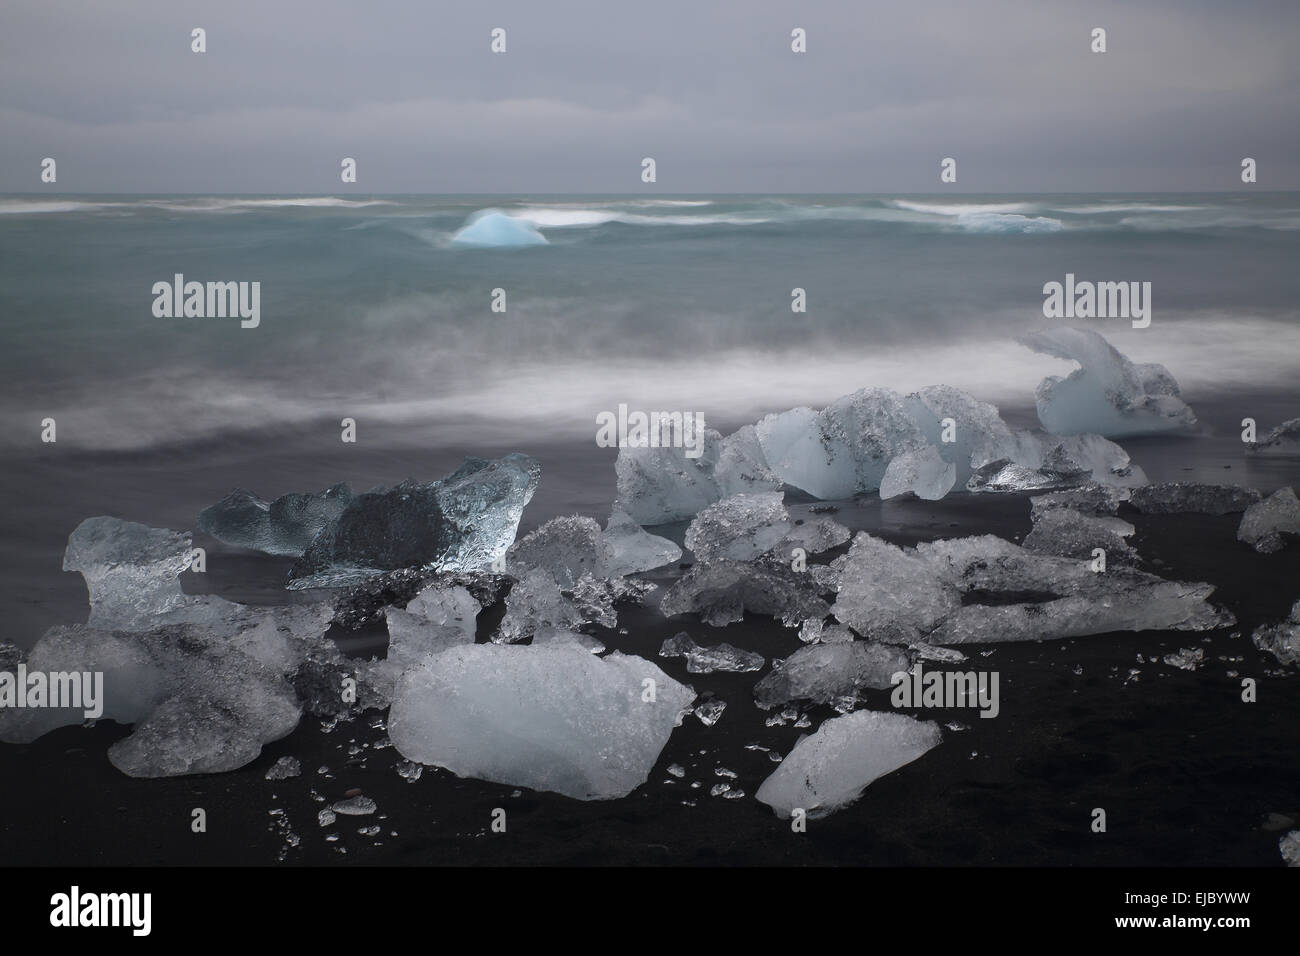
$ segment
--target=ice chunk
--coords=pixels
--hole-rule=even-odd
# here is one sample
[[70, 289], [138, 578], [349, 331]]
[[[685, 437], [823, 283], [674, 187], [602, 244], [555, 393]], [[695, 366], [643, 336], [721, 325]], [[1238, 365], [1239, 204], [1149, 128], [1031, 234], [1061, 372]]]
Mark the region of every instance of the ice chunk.
[[[257, 645], [214, 638], [205, 628], [180, 623], [145, 632], [107, 631], [84, 626], [52, 627], [37, 643], [26, 660], [29, 672], [102, 672], [102, 718], [135, 725], [134, 733], [110, 747], [109, 760], [131, 776], [152, 777], [234, 770], [256, 759], [265, 743], [282, 738], [296, 727], [303, 708], [283, 673], [246, 652]], [[0, 710], [0, 738], [8, 742], [29, 742], [60, 726], [82, 723], [84, 711], [76, 707]]]
[[721, 434], [712, 429], [704, 429], [701, 455], [689, 458], [689, 448], [632, 446], [620, 447], [616, 461], [617, 495], [616, 506], [641, 525], [655, 525], [689, 518], [723, 496], [714, 472], [719, 457]]
[[1067, 638], [1121, 631], [1172, 630], [1201, 631], [1221, 628], [1234, 623], [1231, 615], [1210, 605], [1207, 600], [1214, 590], [1213, 585], [1149, 579], [1150, 575], [1130, 580], [1127, 586], [1116, 580], [1124, 570], [1106, 571], [1110, 585], [1091, 594], [1081, 593], [1042, 601], [997, 605], [973, 604], [960, 607], [944, 619], [928, 638], [932, 644], [946, 645], [979, 642], [1008, 642]]
[[452, 245], [498, 248], [523, 247], [547, 244], [547, 240], [533, 223], [525, 219], [516, 217], [494, 209], [475, 212], [451, 238]]
[[1037, 521], [1040, 515], [1047, 511], [1064, 508], [1084, 514], [1099, 515], [1115, 515], [1121, 503], [1129, 498], [1130, 492], [1126, 489], [1122, 489], [1095, 483], [1090, 483], [1074, 489], [1052, 492], [1036, 496], [1031, 500], [1031, 519]]
[[712, 673], [716, 671], [735, 672], [750, 672], [760, 670], [766, 662], [762, 655], [740, 649], [725, 643], [713, 646], [702, 646], [695, 643], [686, 632], [680, 632], [672, 638], [665, 640], [659, 653], [661, 657], [684, 657], [688, 673]]
[[1292, 606], [1288, 619], [1275, 625], [1262, 625], [1252, 634], [1252, 641], [1260, 650], [1271, 654], [1284, 664], [1300, 665], [1300, 600]]
[[1300, 830], [1293, 830], [1279, 839], [1279, 852], [1288, 867], [1300, 867]]
[[706, 726], [714, 726], [721, 718], [726, 708], [726, 702], [706, 692], [694, 708], [694, 715]]
[[406, 568], [371, 576], [340, 594], [335, 600], [333, 621], [341, 627], [355, 629], [384, 619], [387, 607], [404, 607], [421, 591], [435, 584], [447, 587], [464, 587], [482, 607], [491, 607], [501, 599], [514, 581], [510, 576], [482, 570], [474, 570], [445, 573], [416, 568]]
[[386, 613], [389, 636], [388, 660], [402, 666], [414, 665], [427, 656], [461, 644], [474, 643], [476, 632], [476, 618], [481, 606], [465, 588], [435, 584], [423, 591], [409, 602], [406, 609], [389, 608]]
[[159, 615], [176, 609], [188, 602], [177, 577], [188, 565], [192, 542], [189, 535], [105, 516], [84, 519], [70, 535], [63, 562], [63, 570], [80, 572], [88, 589], [91, 608], [89, 625], [96, 628], [136, 630], [153, 626]]
[[1033, 516], [1033, 528], [1024, 541], [1024, 547], [1029, 550], [1067, 557], [1091, 558], [1096, 547], [1105, 550], [1108, 563], [1118, 560], [1133, 560], [1134, 554], [1125, 539], [1136, 531], [1134, 526], [1116, 517], [1089, 515], [1066, 508], [1055, 508], [1037, 512]]
[[911, 549], [905, 550], [861, 531], [854, 538], [841, 575], [839, 590], [833, 609], [836, 619], [864, 636], [896, 643], [913, 643], [935, 626], [938, 620], [960, 604], [960, 596], [956, 588], [942, 580], [935, 567], [921, 558]]
[[612, 511], [603, 533], [605, 542], [609, 549], [603, 574], [608, 577], [614, 578], [655, 569], [680, 560], [683, 550], [668, 539], [647, 533], [626, 513], [616, 508]]
[[[905, 406], [922, 431], [929, 444], [935, 448], [945, 461], [954, 464], [954, 482], [963, 487], [970, 478], [973, 470], [1001, 458], [1016, 460], [1021, 451], [1019, 441], [1002, 419], [996, 406], [977, 400], [961, 390], [944, 385], [926, 387], [906, 397]], [[944, 419], [950, 419], [953, 426], [951, 433], [946, 434]], [[944, 441], [945, 436], [953, 440]]]
[[1264, 497], [1258, 491], [1238, 486], [1213, 485], [1188, 482], [1169, 482], [1149, 485], [1132, 490], [1128, 503], [1138, 511], [1145, 514], [1197, 513], [1220, 515], [1244, 511]]
[[492, 639], [498, 643], [517, 643], [533, 636], [534, 632], [541, 628], [575, 629], [589, 620], [573, 601], [564, 596], [558, 584], [548, 571], [535, 567], [514, 586], [506, 599], [507, 611]]
[[890, 461], [898, 455], [925, 447], [925, 436], [904, 407], [903, 400], [896, 392], [886, 389], [864, 389], [839, 399], [819, 413], [803, 407], [765, 417], [755, 426], [764, 454], [775, 475], [785, 482], [824, 500], [846, 498], [860, 492], [877, 491]]
[[777, 617], [788, 627], [797, 627], [809, 618], [824, 619], [830, 609], [818, 595], [816, 582], [807, 574], [782, 569], [723, 560], [708, 564], [696, 564], [665, 593], [660, 604], [660, 611], [667, 616], [696, 612], [704, 623], [719, 627], [742, 620], [745, 612]]
[[1267, 498], [1248, 507], [1238, 528], [1237, 538], [1249, 544], [1259, 553], [1272, 553], [1280, 550], [1287, 544], [1285, 535], [1300, 535], [1300, 503], [1291, 487], [1283, 487]]
[[1036, 553], [990, 535], [921, 543], [917, 548], [918, 557], [934, 566], [941, 579], [959, 591], [967, 602], [949, 613], [927, 637], [929, 643], [943, 645], [962, 643], [1053, 639], [1119, 631], [1164, 630], [1207, 630], [1231, 625], [1233, 616], [1208, 604], [1212, 585], [1170, 581], [1123, 566], [1094, 574], [1091, 562]]
[[444, 768], [459, 776], [555, 792], [580, 800], [622, 798], [646, 780], [682, 714], [694, 704], [695, 690], [677, 682], [649, 661], [615, 652], [602, 659], [569, 642], [527, 646], [470, 645], [449, 650], [403, 676], [389, 719], [389, 734], [397, 750], [407, 759]]
[[1051, 376], [1041, 381], [1036, 393], [1039, 420], [1050, 433], [1064, 435], [1092, 432], [1107, 436], [1154, 434], [1186, 429], [1197, 424], [1192, 410], [1180, 399], [1177, 383], [1164, 367], [1156, 364], [1141, 365], [1131, 362], [1095, 331], [1075, 328], [1058, 328], [1029, 334], [1020, 341], [1031, 349], [1078, 363], [1080, 367], [1065, 378]]
[[819, 643], [800, 648], [755, 686], [755, 701], [760, 708], [767, 709], [797, 701], [829, 703], [838, 698], [854, 695], [861, 688], [883, 689], [891, 686], [892, 674], [907, 671], [911, 663], [907, 651], [901, 648], [872, 642], [854, 641], [845, 643]]
[[298, 759], [291, 756], [280, 757], [273, 766], [266, 771], [264, 778], [270, 781], [277, 781], [295, 778], [301, 775], [301, 765]]
[[974, 470], [967, 484], [967, 490], [973, 492], [1021, 492], [1076, 487], [1086, 482], [1087, 474], [1081, 471], [1066, 476], [1045, 474], [1036, 468], [1018, 464], [1008, 459], [999, 459]]
[[880, 483], [879, 494], [882, 499], [889, 499], [909, 492], [924, 500], [937, 500], [943, 498], [954, 485], [957, 473], [956, 464], [944, 460], [936, 446], [928, 445], [921, 449], [905, 452], [892, 459], [885, 471]]
[[797, 522], [783, 540], [770, 552], [783, 560], [791, 557], [793, 548], [801, 548], [807, 554], [816, 554], [842, 545], [850, 541], [851, 533], [848, 528], [829, 518], [822, 518], [808, 521]]
[[697, 514], [685, 533], [685, 543], [700, 562], [710, 562], [722, 559], [740, 561], [752, 560], [779, 544], [793, 527], [783, 502], [783, 494], [778, 492], [733, 495], [706, 507]]
[[561, 587], [572, 587], [582, 575], [603, 573], [613, 555], [597, 521], [588, 517], [575, 515], [551, 519], [516, 543], [507, 552], [507, 569], [518, 576], [533, 568], [541, 568], [549, 572]]
[[575, 645], [592, 654], [603, 654], [607, 649], [605, 645], [597, 639], [581, 633], [554, 628], [544, 627], [533, 632], [532, 645], [538, 645], [559, 642], [567, 642]]
[[354, 496], [347, 485], [339, 483], [319, 493], [287, 494], [269, 503], [242, 489], [235, 489], [221, 501], [200, 512], [197, 519], [199, 529], [225, 543], [277, 555], [300, 556], [323, 528], [338, 518]]
[[854, 802], [873, 781], [915, 760], [941, 742], [942, 735], [937, 723], [918, 721], [904, 715], [885, 712], [859, 711], [825, 721], [816, 733], [801, 740], [759, 788], [755, 798], [771, 807], [779, 818], [789, 818], [795, 809], [802, 809], [812, 818], [823, 817]]
[[726, 496], [738, 494], [781, 490], [782, 482], [768, 465], [755, 425], [746, 425], [721, 441], [714, 474], [721, 495]]
[[1081, 434], [1066, 437], [1050, 443], [1039, 469], [1046, 474], [1069, 478], [1081, 472], [1088, 474], [1093, 482], [1115, 487], [1132, 488], [1147, 484], [1146, 476], [1139, 467], [1132, 463], [1128, 454], [1117, 444], [1096, 434]]
[[329, 587], [355, 584], [374, 574], [399, 568], [426, 567], [449, 572], [485, 567], [505, 553], [513, 541], [522, 511], [536, 490], [540, 477], [540, 464], [526, 455], [512, 454], [494, 461], [471, 457], [451, 476], [427, 484], [409, 480], [390, 490], [363, 493], [353, 499], [335, 521], [322, 531], [291, 571], [290, 588]]
[[1272, 430], [1260, 441], [1248, 445], [1248, 450], [1253, 453], [1282, 455], [1287, 456], [1300, 454], [1300, 417], [1285, 422]]

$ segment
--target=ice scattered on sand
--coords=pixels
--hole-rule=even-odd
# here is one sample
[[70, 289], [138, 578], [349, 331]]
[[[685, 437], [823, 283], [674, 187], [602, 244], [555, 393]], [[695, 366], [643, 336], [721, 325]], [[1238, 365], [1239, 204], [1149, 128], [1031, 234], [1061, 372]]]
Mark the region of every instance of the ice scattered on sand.
[[730, 496], [708, 506], [697, 514], [685, 533], [685, 544], [702, 563], [723, 559], [737, 561], [753, 560], [781, 543], [793, 527], [780, 492], [763, 492]]
[[1199, 513], [1213, 515], [1222, 515], [1246, 511], [1251, 506], [1262, 500], [1262, 494], [1255, 490], [1233, 485], [1215, 485], [1187, 482], [1167, 482], [1147, 485], [1133, 490], [1129, 498], [1129, 505], [1144, 514]]
[[856, 641], [849, 643], [813, 644], [800, 648], [759, 682], [754, 689], [755, 701], [760, 708], [768, 709], [797, 701], [829, 703], [839, 697], [852, 696], [861, 688], [883, 689], [891, 686], [892, 674], [908, 671], [911, 662], [906, 649], [872, 642]]
[[1252, 504], [1245, 510], [1236, 538], [1249, 544], [1259, 553], [1273, 553], [1287, 546], [1287, 535], [1300, 535], [1300, 503], [1291, 487], [1284, 487], [1262, 501]]
[[1033, 350], [1078, 363], [1080, 367], [1066, 377], [1052, 376], [1043, 379], [1036, 391], [1038, 417], [1048, 432], [1060, 435], [1091, 433], [1114, 437], [1164, 433], [1188, 429], [1196, 424], [1195, 415], [1179, 396], [1179, 387], [1166, 368], [1158, 364], [1133, 364], [1096, 331], [1074, 328], [1057, 328], [1033, 333], [1019, 340]]
[[276, 555], [301, 556], [322, 529], [337, 519], [354, 496], [347, 485], [340, 483], [318, 493], [295, 493], [282, 496], [269, 503], [243, 489], [235, 489], [219, 502], [201, 511], [197, 518], [197, 528], [225, 543]]
[[323, 529], [290, 572], [290, 588], [333, 587], [357, 584], [369, 576], [394, 569], [421, 567], [449, 571], [484, 568], [503, 555], [513, 542], [522, 511], [535, 492], [540, 479], [540, 463], [527, 455], [511, 454], [499, 459], [467, 458], [458, 470], [445, 478], [425, 484], [410, 479], [389, 490], [370, 491], [355, 497], [334, 521]]
[[873, 781], [917, 759], [942, 741], [942, 733], [935, 722], [922, 722], [900, 714], [865, 711], [859, 711], [848, 715], [827, 719], [815, 733], [801, 740], [759, 788], [755, 798], [771, 807], [777, 816], [788, 819], [796, 809], [802, 809], [813, 819], [828, 815], [854, 802]]
[[750, 672], [760, 670], [766, 662], [762, 655], [737, 648], [725, 643], [711, 646], [702, 646], [695, 643], [687, 633], [682, 632], [664, 641], [658, 656], [669, 658], [680, 657], [685, 659], [687, 672], [699, 674], [721, 671], [730, 672]]
[[557, 792], [580, 800], [620, 798], [644, 783], [683, 713], [693, 707], [695, 690], [677, 682], [648, 660], [616, 653], [599, 659], [573, 643], [559, 642], [530, 646], [469, 645], [448, 650], [403, 676], [389, 719], [389, 732], [395, 748], [407, 759], [444, 768], [460, 776]]

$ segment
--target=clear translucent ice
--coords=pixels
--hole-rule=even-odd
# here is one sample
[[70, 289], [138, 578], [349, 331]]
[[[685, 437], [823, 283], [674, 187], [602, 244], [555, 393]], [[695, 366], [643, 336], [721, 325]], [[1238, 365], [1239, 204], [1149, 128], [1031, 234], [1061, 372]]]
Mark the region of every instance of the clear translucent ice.
[[1285, 547], [1287, 535], [1300, 535], [1300, 503], [1291, 487], [1285, 487], [1263, 500], [1250, 505], [1245, 511], [1237, 533], [1238, 539], [1247, 543], [1260, 553], [1273, 553]]
[[771, 807], [778, 817], [788, 819], [795, 809], [803, 809], [812, 818], [823, 817], [854, 802], [873, 781], [917, 759], [942, 741], [942, 735], [937, 724], [887, 712], [859, 711], [851, 714], [829, 719], [812, 735], [801, 740], [759, 788], [755, 798]]
[[1186, 429], [1197, 424], [1192, 410], [1181, 400], [1177, 383], [1163, 366], [1156, 364], [1134, 364], [1118, 351], [1100, 334], [1090, 329], [1058, 328], [1031, 333], [1020, 341], [1033, 350], [1078, 363], [1080, 367], [1065, 377], [1051, 376], [1042, 380], [1036, 392], [1039, 421], [1052, 434], [1094, 433], [1111, 437], [1161, 433]]
[[[149, 777], [234, 770], [256, 758], [265, 743], [292, 732], [305, 706], [302, 691], [304, 674], [329, 675], [334, 707], [340, 707], [338, 678], [351, 670], [325, 635], [334, 611], [324, 603], [265, 608], [249, 607], [214, 597], [184, 595], [176, 578], [190, 549], [190, 536], [101, 516], [84, 521], [69, 538], [64, 567], [82, 572], [92, 600], [88, 625], [50, 628], [28, 655], [28, 667], [45, 671], [98, 671], [104, 673], [104, 717], [135, 726], [132, 734], [110, 747], [109, 760], [127, 775]], [[83, 722], [81, 710], [28, 709], [0, 712], [0, 739], [26, 743], [59, 726]]]
[[513, 542], [524, 506], [531, 500], [540, 480], [540, 465], [533, 457], [512, 453], [500, 459], [467, 458], [456, 473], [428, 484], [409, 480], [389, 490], [363, 493], [353, 499], [335, 521], [323, 529], [291, 571], [290, 588], [352, 585], [383, 571], [417, 566], [452, 572], [485, 567], [504, 554]]
[[[575, 643], [561, 641], [529, 646], [470, 645], [450, 649], [404, 675], [389, 718], [389, 734], [396, 749], [409, 760], [445, 768], [460, 776], [560, 793], [578, 800], [609, 799], [625, 796], [645, 781], [681, 717], [694, 704], [695, 690], [672, 679], [651, 662], [616, 652], [601, 659]], [[646, 701], [648, 681], [653, 681], [654, 701]]]
[[287, 494], [269, 503], [242, 489], [234, 490], [222, 500], [199, 513], [196, 523], [199, 529], [225, 543], [277, 555], [301, 556], [322, 529], [338, 518], [354, 496], [346, 484], [338, 484], [319, 493]]
[[921, 429], [908, 414], [900, 395], [890, 389], [863, 389], [838, 400], [818, 413], [808, 408], [798, 408], [765, 417], [755, 426], [766, 460], [779, 479], [820, 499], [846, 499], [857, 493], [877, 490], [891, 460], [898, 454], [922, 448], [927, 443]]
[[722, 559], [738, 561], [753, 560], [782, 542], [794, 527], [783, 501], [783, 494], [778, 491], [732, 495], [708, 506], [697, 514], [685, 533], [685, 543], [699, 561], [708, 562]]
[[680, 560], [683, 551], [675, 543], [665, 538], [649, 534], [626, 513], [614, 508], [604, 530], [604, 537], [608, 547], [607, 564], [603, 572], [609, 577], [620, 577], [624, 575], [652, 570]]
[[809, 644], [796, 651], [755, 686], [754, 695], [758, 707], [766, 709], [797, 701], [828, 703], [840, 698], [854, 695], [861, 688], [883, 689], [891, 686], [892, 674], [907, 671], [910, 666], [910, 656], [902, 648], [866, 641]]

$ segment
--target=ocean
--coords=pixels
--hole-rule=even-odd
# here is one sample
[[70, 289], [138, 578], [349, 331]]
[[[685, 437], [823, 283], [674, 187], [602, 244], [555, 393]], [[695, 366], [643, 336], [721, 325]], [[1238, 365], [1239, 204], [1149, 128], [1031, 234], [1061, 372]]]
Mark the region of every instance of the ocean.
[[[29, 649], [49, 625], [85, 621], [85, 584], [60, 568], [68, 534], [86, 517], [103, 514], [189, 531], [198, 512], [238, 486], [267, 499], [347, 481], [354, 490], [446, 475], [467, 455], [531, 454], [542, 462], [542, 482], [520, 525], [520, 535], [562, 513], [606, 518], [615, 494], [614, 449], [596, 446], [596, 416], [619, 408], [697, 411], [722, 432], [800, 404], [817, 408], [862, 387], [956, 386], [998, 406], [1009, 424], [1032, 427], [1037, 383], [1075, 367], [1018, 343], [1030, 331], [1066, 324], [1097, 330], [1133, 361], [1165, 364], [1200, 422], [1191, 434], [1119, 440], [1152, 480], [1232, 481], [1269, 491], [1300, 481], [1300, 460], [1245, 456], [1240, 422], [1253, 417], [1261, 433], [1300, 414], [1300, 193], [802, 196], [0, 196], [0, 594], [5, 640]], [[907, 829], [918, 795], [898, 774], [873, 785], [869, 799], [794, 851], [772, 832], [768, 808], [682, 800], [653, 773], [649, 799], [583, 806], [532, 792], [520, 804], [535, 820], [583, 828], [577, 845], [555, 827], [524, 839], [526, 862], [1089, 863], [1254, 863], [1276, 859], [1275, 836], [1240, 837], [1264, 811], [1295, 812], [1295, 706], [1256, 713], [1202, 706], [1225, 671], [1145, 675], [1140, 705], [1126, 676], [1137, 653], [1153, 660], [1199, 637], [1142, 634], [998, 649], [996, 662], [1014, 674], [1004, 720], [970, 722], [968, 738], [927, 759], [924, 828]], [[1138, 546], [1187, 578], [1219, 584], [1245, 628], [1279, 618], [1295, 599], [1296, 554], [1232, 556], [1233, 520], [1200, 517], [1187, 524], [1140, 518]], [[843, 502], [836, 519], [900, 543], [978, 532], [1020, 537], [1029, 529], [1026, 497], [953, 494], [943, 501]], [[382, 861], [498, 862], [468, 837], [487, 801], [505, 799], [512, 789], [426, 773], [455, 834], [399, 817], [407, 785], [374, 755], [366, 793], [384, 792], [396, 828], [421, 835], [364, 858]], [[100, 725], [88, 737], [69, 727], [28, 748], [0, 748], [8, 769], [36, 768], [22, 812], [38, 815], [65, 771], [89, 786], [187, 806], [187, 781], [126, 781], [103, 760], [103, 747], [126, 729]], [[761, 714], [743, 704], [753, 675], [723, 675], [718, 682], [733, 706], [719, 728], [683, 730], [663, 754], [708, 783], [721, 760], [751, 794], [772, 764], [743, 746], [765, 733]], [[185, 576], [185, 587], [261, 605], [311, 599], [281, 588], [289, 562], [196, 538], [210, 549], [210, 574]], [[1139, 329], [1126, 318], [1047, 319], [1043, 286], [1067, 279], [1151, 283], [1151, 324]], [[259, 318], [157, 316], [155, 285], [183, 281], [260, 283]], [[76, 825], [103, 862], [191, 861], [180, 843], [144, 849], [130, 841], [149, 821], [109, 821], [97, 810]], [[1074, 815], [1103, 795], [1144, 820], [1139, 842], [1088, 842]], [[264, 830], [265, 802], [248, 792], [232, 798], [257, 840], [213, 849], [210, 862], [269, 862], [283, 846]], [[324, 762], [338, 743], [307, 722], [235, 778], [252, 787], [275, 757], [296, 752]], [[747, 623], [691, 632], [783, 657], [799, 645], [782, 627]], [[643, 611], [629, 617], [625, 650], [648, 657], [680, 626]], [[510, 245], [463, 242], [484, 218], [498, 226]], [[1199, 775], [1201, 791], [1153, 796], [1165, 781]], [[1230, 661], [1250, 644], [1216, 637], [1208, 656]], [[383, 635], [348, 636], [345, 650], [379, 653]], [[294, 861], [337, 862], [333, 849], [314, 841]], [[350, 732], [378, 750], [382, 727]], [[76, 795], [58, 794], [59, 814], [76, 814]], [[340, 441], [344, 418], [355, 421], [356, 443]], [[58, 440], [41, 441], [52, 418]]]

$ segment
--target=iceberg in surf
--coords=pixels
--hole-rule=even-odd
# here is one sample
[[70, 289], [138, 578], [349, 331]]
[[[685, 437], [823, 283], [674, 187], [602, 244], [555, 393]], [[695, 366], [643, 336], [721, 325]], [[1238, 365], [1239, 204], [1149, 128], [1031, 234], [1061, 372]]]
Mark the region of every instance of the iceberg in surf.
[[1036, 391], [1038, 416], [1046, 431], [1058, 435], [1090, 433], [1115, 437], [1162, 433], [1187, 429], [1196, 424], [1195, 415], [1179, 396], [1178, 384], [1162, 364], [1133, 364], [1096, 331], [1073, 328], [1059, 328], [1032, 333], [1019, 341], [1033, 350], [1078, 363], [1080, 367], [1066, 377], [1050, 376], [1042, 381]]
[[389, 490], [372, 491], [356, 496], [330, 525], [325, 527], [290, 572], [289, 588], [332, 587], [355, 584], [379, 572], [412, 567], [427, 567], [444, 571], [459, 571], [485, 567], [503, 555], [512, 544], [524, 506], [531, 500], [540, 480], [540, 463], [528, 456], [514, 453], [497, 460], [469, 458], [450, 476], [425, 484], [410, 479]]
[[[674, 680], [654, 664], [639, 657], [613, 653], [601, 659], [573, 640], [555, 640], [527, 646], [469, 645], [451, 648], [402, 676], [387, 726], [395, 748], [408, 760], [445, 768], [458, 776], [554, 792], [582, 801], [623, 797], [646, 781], [664, 746], [695, 698], [695, 690]], [[651, 680], [655, 693], [646, 694]]]
[[547, 241], [534, 224], [524, 219], [511, 216], [497, 210], [486, 210], [474, 214], [467, 221], [452, 237], [451, 242], [456, 245], [499, 248], [545, 245]]

